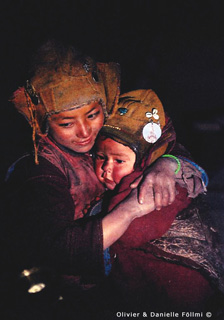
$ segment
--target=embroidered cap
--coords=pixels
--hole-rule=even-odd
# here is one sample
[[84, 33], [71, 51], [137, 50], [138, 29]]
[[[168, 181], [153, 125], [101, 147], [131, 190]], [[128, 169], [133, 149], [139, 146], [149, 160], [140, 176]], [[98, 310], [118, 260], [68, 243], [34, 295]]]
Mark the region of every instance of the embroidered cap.
[[[141, 89], [143, 90], [137, 90], [126, 93], [120, 96], [119, 102], [112, 110], [106, 123], [101, 130], [100, 133], [113, 139], [116, 141], [128, 146], [136, 153], [137, 159], [141, 159], [149, 150], [155, 147], [154, 145], [160, 138], [166, 121], [165, 118], [165, 114], [162, 103], [154, 91], [149, 89], [147, 90]], [[153, 161], [165, 152], [168, 144], [164, 144], [156, 151], [151, 159], [151, 163]]]
[[81, 55], [72, 47], [65, 48], [51, 41], [43, 45], [37, 53], [32, 68], [32, 76], [28, 82], [22, 87], [15, 91], [11, 99], [18, 111], [24, 115], [37, 134], [45, 134], [46, 130], [46, 121], [49, 115], [56, 113], [81, 107], [94, 101], [99, 101], [102, 105], [104, 111], [105, 117], [119, 97], [120, 75], [120, 69], [118, 63], [96, 63], [92, 58]]

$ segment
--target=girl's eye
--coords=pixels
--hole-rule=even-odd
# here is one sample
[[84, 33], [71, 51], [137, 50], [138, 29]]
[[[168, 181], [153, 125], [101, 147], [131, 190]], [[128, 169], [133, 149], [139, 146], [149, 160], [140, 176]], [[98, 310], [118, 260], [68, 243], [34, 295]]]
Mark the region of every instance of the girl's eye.
[[72, 123], [62, 123], [58, 125], [61, 127], [65, 127], [66, 128], [72, 126]]
[[125, 162], [124, 160], [116, 159], [114, 160], [119, 164], [121, 164]]
[[100, 114], [100, 110], [96, 112], [88, 115], [88, 119], [94, 119]]

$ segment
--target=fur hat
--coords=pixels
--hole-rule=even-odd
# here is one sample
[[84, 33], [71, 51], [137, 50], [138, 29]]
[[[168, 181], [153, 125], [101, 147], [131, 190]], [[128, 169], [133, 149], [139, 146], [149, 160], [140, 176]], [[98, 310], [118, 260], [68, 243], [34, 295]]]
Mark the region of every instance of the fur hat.
[[46, 125], [48, 116], [52, 114], [81, 107], [84, 105], [94, 101], [98, 101], [102, 104], [105, 116], [106, 117], [113, 105], [117, 100], [119, 95], [120, 75], [119, 65], [115, 63], [95, 63], [90, 57], [82, 56], [72, 47], [66, 48], [50, 41], [40, 48], [34, 60], [32, 68], [33, 74], [29, 81], [22, 87], [15, 91], [11, 100], [14, 104], [18, 111], [24, 115], [37, 134], [41, 135], [46, 133]]
[[[164, 109], [160, 100], [153, 90], [141, 90], [137, 90], [126, 93], [120, 96], [118, 105], [117, 103], [113, 109], [106, 123], [101, 130], [100, 134], [110, 137], [116, 141], [128, 146], [136, 153], [137, 161], [142, 159], [142, 158], [149, 150], [153, 148], [155, 143], [159, 140], [166, 122]], [[151, 162], [153, 161], [164, 153], [168, 145], [166, 142], [157, 152], [151, 160]]]

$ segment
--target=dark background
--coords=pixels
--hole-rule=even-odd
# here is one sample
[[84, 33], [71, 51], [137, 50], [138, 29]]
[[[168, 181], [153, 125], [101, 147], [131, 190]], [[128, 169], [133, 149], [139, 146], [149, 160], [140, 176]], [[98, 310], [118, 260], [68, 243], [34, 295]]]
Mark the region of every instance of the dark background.
[[14, 109], [8, 100], [12, 92], [25, 82], [30, 57], [39, 45], [49, 38], [54, 38], [73, 45], [100, 61], [115, 61], [121, 64], [121, 92], [142, 88], [150, 88], [156, 91], [173, 120], [179, 140], [190, 150], [196, 162], [206, 169], [212, 181], [216, 180], [215, 189], [219, 188], [223, 180], [220, 175], [223, 171], [224, 93], [224, 16], [223, 1], [179, 0], [157, 0], [115, 1], [56, 0], [52, 1], [42, 0], [3, 0], [0, 5], [1, 79], [1, 114], [0, 119], [1, 135], [1, 177], [3, 177], [8, 166], [13, 161], [31, 145], [31, 132], [25, 120]]

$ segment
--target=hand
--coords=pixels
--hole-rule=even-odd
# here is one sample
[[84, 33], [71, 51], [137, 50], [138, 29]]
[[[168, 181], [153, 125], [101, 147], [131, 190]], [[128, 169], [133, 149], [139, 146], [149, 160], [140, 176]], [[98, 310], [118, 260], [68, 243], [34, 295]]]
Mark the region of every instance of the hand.
[[164, 206], [171, 204], [174, 200], [176, 195], [175, 180], [176, 161], [171, 159], [165, 158], [161, 158], [148, 168], [147, 168], [143, 175], [131, 184], [131, 187], [134, 188], [138, 187], [138, 201], [143, 204], [147, 199], [154, 204], [156, 210], [160, 210]]
[[103, 237], [103, 246], [104, 250], [110, 246], [122, 236], [129, 226], [132, 221], [136, 218], [143, 216], [149, 213], [155, 209], [154, 205], [154, 201], [150, 201], [149, 198], [145, 200], [143, 204], [140, 204], [137, 197], [137, 189], [134, 189], [123, 201], [116, 206], [104, 217], [102, 221]]
[[143, 216], [155, 210], [155, 205], [154, 201], [151, 201], [150, 197], [146, 197], [144, 202], [140, 203], [138, 200], [138, 192], [136, 188], [133, 190], [132, 190], [128, 197], [123, 200], [118, 206], [118, 207], [123, 213], [126, 212], [130, 219], [133, 220], [136, 218]]

